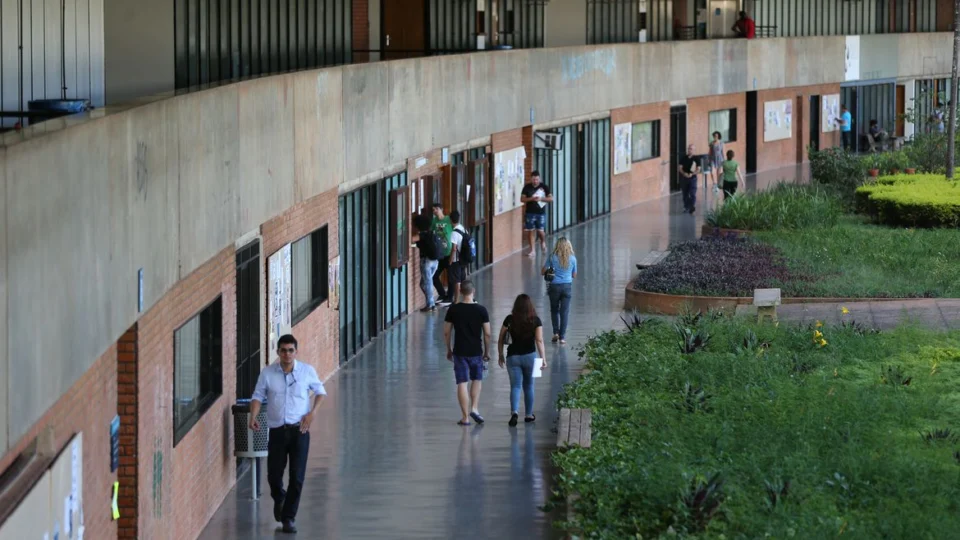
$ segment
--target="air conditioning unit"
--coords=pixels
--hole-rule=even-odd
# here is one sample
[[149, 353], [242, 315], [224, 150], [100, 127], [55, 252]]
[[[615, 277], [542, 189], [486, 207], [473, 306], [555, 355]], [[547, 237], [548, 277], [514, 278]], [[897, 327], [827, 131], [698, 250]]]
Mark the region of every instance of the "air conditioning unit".
[[534, 133], [534, 148], [545, 149], [559, 151], [563, 150], [563, 133], [559, 131], [539, 131]]

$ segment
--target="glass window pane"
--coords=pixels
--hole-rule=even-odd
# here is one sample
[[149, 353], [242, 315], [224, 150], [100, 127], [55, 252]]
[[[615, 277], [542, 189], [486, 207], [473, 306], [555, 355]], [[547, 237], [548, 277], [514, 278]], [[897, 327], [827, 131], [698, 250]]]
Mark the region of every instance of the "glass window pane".
[[313, 261], [311, 256], [312, 252], [312, 234], [307, 236], [293, 243], [291, 249], [292, 281], [292, 310], [295, 315], [310, 305], [312, 299], [311, 282]]
[[654, 121], [637, 123], [633, 124], [632, 129], [632, 161], [639, 161], [656, 157], [654, 143]]
[[196, 316], [175, 332], [175, 386], [174, 390], [175, 410], [175, 425], [179, 423], [190, 416], [197, 406], [197, 402], [200, 396], [200, 317]]
[[713, 111], [709, 113], [709, 140], [712, 141], [714, 132], [720, 132], [722, 141], [726, 142], [730, 142], [730, 110], [722, 110], [720, 111]]

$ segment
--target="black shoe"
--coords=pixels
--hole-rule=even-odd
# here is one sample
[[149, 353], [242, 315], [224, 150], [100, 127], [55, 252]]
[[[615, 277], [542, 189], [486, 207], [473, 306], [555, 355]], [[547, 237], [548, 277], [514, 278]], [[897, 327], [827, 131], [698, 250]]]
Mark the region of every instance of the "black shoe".
[[282, 516], [283, 501], [278, 501], [280, 502], [275, 501], [273, 510], [275, 519], [278, 523], [283, 521]]
[[287, 519], [283, 521], [282, 532], [294, 534], [297, 533], [297, 529], [295, 525], [295, 519]]
[[516, 413], [512, 413], [509, 421], [508, 424], [510, 427], [514, 427], [517, 425], [518, 421], [518, 414]]
[[433, 306], [427, 306], [419, 310], [421, 311], [419, 312], [426, 313], [438, 311], [435, 305]]
[[695, 207], [691, 207], [690, 212], [691, 216], [692, 215], [695, 213], [696, 207], [694, 206]]

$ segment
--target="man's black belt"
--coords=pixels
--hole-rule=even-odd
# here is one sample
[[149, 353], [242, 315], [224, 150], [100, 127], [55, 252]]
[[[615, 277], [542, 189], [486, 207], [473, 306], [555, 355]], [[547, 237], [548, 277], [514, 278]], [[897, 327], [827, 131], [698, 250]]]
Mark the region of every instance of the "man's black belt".
[[271, 428], [271, 429], [284, 430], [295, 429], [299, 429], [301, 424], [297, 423], [295, 424], [285, 424], [281, 426], [275, 428]]

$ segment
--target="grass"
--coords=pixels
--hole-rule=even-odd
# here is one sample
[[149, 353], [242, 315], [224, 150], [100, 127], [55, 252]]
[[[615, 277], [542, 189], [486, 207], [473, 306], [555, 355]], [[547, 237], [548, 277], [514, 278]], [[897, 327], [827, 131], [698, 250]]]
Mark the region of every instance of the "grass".
[[583, 349], [591, 372], [567, 386], [558, 403], [562, 407], [592, 409], [592, 447], [554, 454], [559, 468], [557, 495], [579, 494], [573, 520], [558, 525], [585, 538], [652, 538], [663, 536], [726, 538], [952, 538], [960, 528], [960, 468], [958, 461], [960, 422], [960, 336], [907, 327], [878, 335], [855, 325], [822, 329], [825, 346], [813, 343], [814, 328], [758, 326], [748, 321], [706, 318], [687, 322], [711, 337], [705, 347], [692, 354], [681, 354], [672, 324], [653, 319], [628, 333], [607, 332], [592, 339]]
[[842, 208], [837, 198], [819, 186], [779, 184], [772, 189], [754, 194], [735, 196], [707, 214], [706, 221], [709, 225], [722, 228], [751, 230], [792, 229], [835, 224], [841, 216]]
[[790, 296], [843, 297], [960, 297], [960, 244], [956, 230], [946, 229], [897, 229], [867, 224], [857, 218], [844, 216], [835, 227], [817, 227], [794, 230], [761, 231], [755, 234], [756, 239], [777, 248], [785, 258], [789, 267], [800, 274], [818, 276], [815, 280], [805, 279], [783, 284], [784, 294]]

